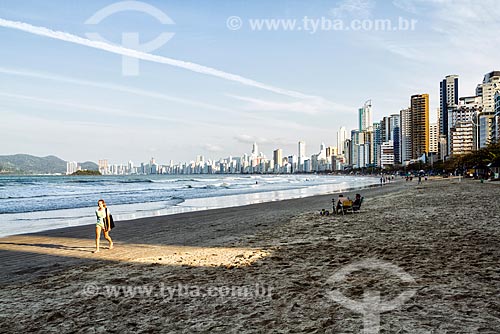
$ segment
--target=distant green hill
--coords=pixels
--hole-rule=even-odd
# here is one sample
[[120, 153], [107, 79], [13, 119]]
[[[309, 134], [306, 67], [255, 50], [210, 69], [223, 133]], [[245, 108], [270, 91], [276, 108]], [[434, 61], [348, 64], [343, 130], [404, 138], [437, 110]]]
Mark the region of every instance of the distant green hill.
[[[0, 173], [17, 174], [55, 174], [57, 173], [66, 174], [66, 161], [54, 156], [38, 157], [26, 154], [17, 154], [15, 155], [6, 155], [0, 156]], [[98, 170], [98, 165], [92, 162], [81, 163], [82, 169], [94, 170]]]

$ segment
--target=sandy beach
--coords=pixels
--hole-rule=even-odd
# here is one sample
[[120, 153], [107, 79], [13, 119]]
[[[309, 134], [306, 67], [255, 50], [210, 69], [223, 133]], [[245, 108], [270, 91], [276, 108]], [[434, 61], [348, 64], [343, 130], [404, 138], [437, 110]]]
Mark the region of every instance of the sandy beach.
[[365, 197], [360, 213], [324, 217], [319, 215], [320, 208], [331, 209], [331, 195], [121, 222], [112, 233], [116, 247], [109, 251], [103, 239], [101, 253], [93, 255], [93, 226], [82, 226], [0, 239], [0, 332], [70, 332], [93, 333], [109, 332], [250, 333], [361, 333], [365, 332], [398, 333], [498, 333], [500, 326], [500, 221], [499, 184], [449, 178], [431, 180], [421, 183], [400, 181], [384, 186], [346, 193], [351, 197], [358, 191]]

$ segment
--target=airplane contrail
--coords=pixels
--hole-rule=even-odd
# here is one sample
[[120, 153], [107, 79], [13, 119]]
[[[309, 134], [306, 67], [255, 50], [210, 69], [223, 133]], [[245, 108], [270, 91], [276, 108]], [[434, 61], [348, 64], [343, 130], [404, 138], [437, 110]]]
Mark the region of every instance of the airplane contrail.
[[22, 22], [8, 20], [0, 18], [0, 26], [23, 31], [33, 34], [47, 37], [98, 49], [121, 55], [158, 63], [166, 64], [195, 72], [213, 76], [227, 80], [258, 88], [279, 94], [295, 98], [306, 99], [317, 99], [324, 100], [322, 97], [306, 94], [269, 85], [237, 75], [194, 63], [151, 54], [100, 41], [95, 41], [65, 32], [52, 30], [48, 28], [37, 26]]

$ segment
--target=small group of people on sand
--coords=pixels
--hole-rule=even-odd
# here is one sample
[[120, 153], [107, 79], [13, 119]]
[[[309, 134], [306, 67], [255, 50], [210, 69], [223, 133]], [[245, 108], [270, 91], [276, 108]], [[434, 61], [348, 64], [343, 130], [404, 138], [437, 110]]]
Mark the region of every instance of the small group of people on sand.
[[[355, 197], [354, 201], [349, 199], [348, 197], [344, 197], [344, 195], [340, 193], [337, 200], [333, 199], [332, 198], [333, 206], [333, 210], [332, 214], [334, 213], [338, 214], [346, 211], [348, 206], [353, 212], [355, 211], [359, 211], [362, 203], [363, 199], [359, 193], [355, 195]], [[330, 215], [329, 211], [324, 209], [320, 210], [320, 215], [325, 216], [326, 216]]]
[[[336, 212], [339, 212], [343, 209], [345, 202], [350, 201], [351, 201], [348, 197], [344, 197], [343, 194], [339, 194], [338, 200], [336, 206]], [[355, 198], [353, 202], [352, 200], [352, 207], [354, 208], [358, 208], [362, 205], [361, 204], [362, 199], [360, 194], [359, 193], [355, 195]]]

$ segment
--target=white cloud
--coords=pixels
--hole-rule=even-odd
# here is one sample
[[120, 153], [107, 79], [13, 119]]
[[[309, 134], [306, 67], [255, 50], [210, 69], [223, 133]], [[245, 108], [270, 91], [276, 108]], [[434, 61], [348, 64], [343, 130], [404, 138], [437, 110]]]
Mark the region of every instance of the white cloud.
[[234, 110], [214, 105], [196, 101], [172, 96], [161, 93], [114, 84], [101, 82], [94, 82], [86, 80], [71, 78], [53, 74], [36, 72], [19, 69], [0, 68], [0, 73], [10, 75], [48, 80], [85, 86], [112, 90], [136, 95], [146, 97], [154, 98], [168, 101], [216, 111], [229, 112], [234, 112]]
[[244, 134], [239, 134], [234, 137], [234, 139], [242, 143], [249, 144], [251, 144], [257, 141], [256, 137]]
[[373, 0], [344, 0], [337, 3], [337, 6], [331, 9], [330, 14], [336, 18], [341, 19], [348, 17], [354, 17], [358, 19], [370, 17], [375, 4]]
[[418, 19], [415, 31], [402, 31], [392, 34], [366, 34], [363, 38], [375, 47], [382, 48], [395, 55], [423, 65], [445, 68], [470, 69], [483, 68], [485, 64], [496, 64], [499, 50], [498, 35], [500, 28], [500, 7], [497, 0], [472, 1], [464, 0], [393, 0], [393, 5], [416, 16], [412, 17]]
[[[59, 107], [66, 111], [69, 110], [73, 111], [80, 110], [94, 112], [101, 114], [107, 114], [117, 116], [117, 118], [126, 117], [138, 119], [142, 119], [172, 123], [178, 125], [183, 125], [187, 127], [192, 127], [192, 123], [183, 115], [176, 117], [171, 117], [158, 115], [154, 115], [138, 111], [112, 108], [92, 105], [87, 102], [81, 103], [51, 99], [40, 97], [9, 93], [5, 92], [0, 92], [0, 96], [17, 100], [22, 100], [46, 104]], [[197, 125], [199, 125], [213, 128], [218, 127], [225, 130], [225, 127], [215, 122], [201, 122], [197, 119]]]
[[259, 145], [273, 145], [277, 147], [282, 146], [293, 145], [294, 139], [290, 138], [289, 139], [281, 137], [270, 138], [254, 136], [246, 134], [238, 134], [233, 138], [238, 142], [248, 145], [253, 145], [251, 144], [256, 143]]
[[224, 149], [220, 146], [213, 144], [207, 143], [202, 146], [202, 147], [209, 152], [222, 152], [223, 150]]
[[278, 102], [243, 96], [229, 94], [225, 94], [230, 97], [247, 103], [243, 106], [244, 110], [270, 112], [268, 111], [279, 112], [290, 112], [306, 114], [317, 114], [323, 112], [345, 112], [354, 110], [355, 108], [348, 106], [327, 101], [320, 99], [313, 99], [303, 102], [292, 101], [294, 102]]
[[151, 54], [119, 46], [99, 41], [95, 41], [77, 36], [72, 34], [60, 31], [56, 31], [43, 27], [34, 26], [27, 23], [7, 20], [0, 18], [0, 26], [23, 31], [33, 34], [47, 37], [89, 47], [106, 51], [113, 53], [135, 58], [158, 63], [165, 64], [216, 77], [231, 81], [237, 82], [244, 85], [258, 88], [278, 94], [301, 99], [323, 99], [320, 97], [306, 94], [273, 86], [250, 79], [237, 75], [194, 63]]

